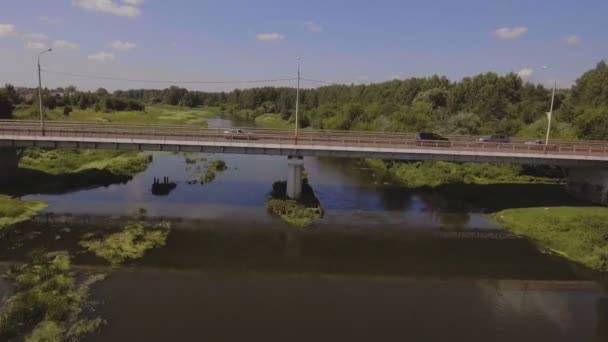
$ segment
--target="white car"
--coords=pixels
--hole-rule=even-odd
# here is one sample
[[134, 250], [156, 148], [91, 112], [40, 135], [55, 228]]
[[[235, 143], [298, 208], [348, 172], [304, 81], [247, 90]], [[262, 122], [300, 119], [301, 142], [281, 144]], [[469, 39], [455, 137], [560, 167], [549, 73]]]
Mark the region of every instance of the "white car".
[[239, 129], [232, 129], [224, 131], [224, 135], [226, 139], [237, 140], [257, 140], [257, 139], [253, 133], [244, 131], [245, 130]]
[[533, 139], [535, 140], [530, 140], [525, 142], [525, 145], [540, 145], [544, 144], [544, 143], [543, 139]]

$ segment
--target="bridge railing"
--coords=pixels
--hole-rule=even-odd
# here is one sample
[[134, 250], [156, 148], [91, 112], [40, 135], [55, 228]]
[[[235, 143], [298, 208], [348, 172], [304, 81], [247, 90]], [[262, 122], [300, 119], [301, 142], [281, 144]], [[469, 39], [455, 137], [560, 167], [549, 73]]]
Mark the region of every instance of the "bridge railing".
[[[187, 133], [195, 131], [199, 132], [216, 133], [222, 133], [226, 130], [231, 129], [238, 129], [235, 127], [227, 127], [223, 128], [217, 127], [202, 127], [182, 125], [135, 124], [127, 124], [113, 123], [48, 121], [45, 125], [47, 130], [60, 127], [104, 131], [110, 130], [115, 131], [124, 130], [131, 131], [135, 129], [158, 131], [166, 132], [171, 130], [176, 132]], [[373, 137], [410, 140], [415, 138], [415, 133], [391, 132], [349, 131], [300, 129], [299, 134], [300, 137], [306, 137], [310, 135], [328, 137], [334, 137], [338, 138], [355, 136], [362, 137]], [[24, 120], [0, 120], [0, 129], [3, 127], [13, 127], [17, 128], [30, 127], [35, 129], [40, 127], [40, 121]], [[293, 130], [289, 129], [253, 128], [249, 128], [243, 127], [242, 129], [249, 132], [267, 135], [271, 134], [278, 135], [293, 136]], [[551, 144], [570, 145], [606, 145], [608, 142], [602, 141], [580, 140], [568, 140], [552, 139]], [[451, 141], [459, 141], [478, 142], [481, 136], [461, 135], [445, 135]], [[523, 143], [534, 139], [513, 137], [511, 143]]]
[[[270, 130], [257, 132], [252, 136], [242, 136], [226, 135], [220, 130], [201, 127], [199, 128], [183, 126], [172, 127], [168, 126], [148, 125], [87, 125], [80, 123], [57, 124], [53, 122], [46, 125], [45, 132], [45, 138], [54, 137], [67, 138], [75, 140], [97, 138], [136, 142], [141, 140], [166, 142], [170, 141], [181, 142], [209, 142], [218, 144], [235, 143], [267, 144], [292, 147], [296, 145], [325, 146], [329, 148], [333, 146], [339, 146], [345, 149], [352, 148], [371, 148], [445, 150], [467, 153], [472, 152], [528, 153], [549, 155], [608, 156], [608, 144], [603, 143], [572, 141], [567, 141], [546, 145], [530, 145], [516, 142], [508, 143], [483, 143], [473, 139], [469, 140], [439, 141], [417, 141], [411, 137], [371, 134], [365, 135], [343, 134], [328, 134], [324, 132], [302, 134], [296, 140], [291, 131], [284, 131]], [[0, 127], [0, 134], [29, 137], [43, 137], [38, 122], [9, 122], [3, 121]]]

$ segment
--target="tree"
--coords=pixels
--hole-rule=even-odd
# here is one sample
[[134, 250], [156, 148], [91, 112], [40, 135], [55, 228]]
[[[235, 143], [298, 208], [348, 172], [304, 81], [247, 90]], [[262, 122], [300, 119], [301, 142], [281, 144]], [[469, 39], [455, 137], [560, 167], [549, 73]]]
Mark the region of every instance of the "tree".
[[180, 102], [180, 103], [181, 106], [192, 107], [190, 108], [195, 107], [195, 102], [192, 94], [188, 92], [189, 93], [185, 93]]
[[63, 115], [65, 116], [69, 116], [69, 115], [73, 110], [71, 106], [67, 105], [65, 107], [64, 105], [63, 111]]
[[6, 93], [5, 90], [0, 90], [0, 119], [12, 119], [13, 115], [14, 107], [13, 103], [9, 97]]
[[608, 105], [608, 86], [605, 85], [608, 83], [608, 65], [602, 60], [595, 68], [583, 74], [576, 82], [572, 89], [572, 100], [575, 106], [581, 106], [585, 108], [603, 106]]
[[604, 140], [608, 139], [608, 105], [599, 107], [587, 109], [582, 115], [575, 120], [575, 125], [578, 131], [578, 136], [581, 138], [597, 140]]
[[100, 87], [95, 91], [95, 95], [97, 95], [97, 97], [105, 97], [109, 95], [109, 92], [104, 88]]
[[5, 94], [11, 102], [15, 105], [19, 104], [23, 101], [22, 97], [18, 94], [14, 86], [10, 84], [6, 84], [4, 90]]

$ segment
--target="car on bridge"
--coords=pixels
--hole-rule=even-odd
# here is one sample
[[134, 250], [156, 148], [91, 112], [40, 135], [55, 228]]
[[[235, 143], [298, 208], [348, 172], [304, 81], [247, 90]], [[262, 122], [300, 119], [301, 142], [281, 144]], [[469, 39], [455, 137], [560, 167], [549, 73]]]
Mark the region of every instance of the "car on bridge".
[[524, 144], [527, 145], [540, 145], [544, 144], [544, 140], [539, 138], [540, 139], [535, 139], [526, 141]]
[[434, 147], [451, 147], [451, 143], [448, 138], [447, 138], [435, 133], [425, 132], [420, 132], [416, 134], [415, 138], [417, 146]]
[[510, 137], [504, 134], [494, 134], [496, 135], [486, 136], [479, 138], [479, 142], [486, 143], [509, 143], [511, 142]]
[[257, 140], [257, 138], [252, 132], [248, 132], [241, 129], [229, 129], [231, 130], [224, 131], [224, 136], [226, 139], [235, 140]]

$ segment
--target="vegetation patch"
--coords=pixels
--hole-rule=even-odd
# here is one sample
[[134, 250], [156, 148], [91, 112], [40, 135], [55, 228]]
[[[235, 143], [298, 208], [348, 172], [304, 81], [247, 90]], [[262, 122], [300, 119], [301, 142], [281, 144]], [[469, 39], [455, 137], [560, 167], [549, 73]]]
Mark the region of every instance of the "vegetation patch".
[[275, 182], [273, 185], [273, 190], [267, 203], [267, 209], [273, 214], [278, 216], [291, 225], [298, 227], [305, 227], [310, 225], [313, 221], [322, 217], [323, 211], [318, 200], [314, 194], [314, 192], [308, 183], [307, 179], [303, 179], [302, 192], [300, 199], [296, 200], [289, 199], [286, 195], [286, 182]]
[[141, 221], [135, 221], [127, 224], [121, 231], [104, 236], [87, 235], [79, 244], [87, 249], [87, 250], [104, 259], [114, 266], [121, 264], [130, 259], [137, 259], [143, 257], [145, 252], [153, 248], [164, 246], [170, 231], [170, 223], [164, 222], [150, 226]]
[[201, 183], [209, 183], [213, 181], [215, 179], [216, 175], [214, 171], [208, 169], [202, 178]]
[[283, 119], [280, 114], [271, 114], [267, 113], [259, 116], [255, 118], [254, 122], [255, 122], [256, 126], [268, 128], [291, 128], [293, 125], [288, 122], [289, 121]]
[[95, 282], [103, 279], [104, 275], [95, 275], [78, 284], [75, 276], [71, 270], [70, 258], [68, 252], [48, 253], [37, 252], [32, 255], [31, 261], [23, 265], [11, 268], [5, 277], [15, 285], [13, 295], [4, 301], [0, 315], [0, 339], [4, 340], [23, 339], [27, 341], [75, 341], [96, 330], [105, 322], [100, 318], [92, 319], [85, 317], [88, 313], [85, 309], [93, 305], [89, 299], [89, 288]]
[[0, 194], [0, 235], [4, 229], [9, 226], [21, 222], [26, 221], [34, 217], [41, 211], [47, 207], [46, 203], [35, 201], [24, 201]]
[[513, 183], [563, 183], [563, 175], [559, 169], [544, 167], [525, 167], [517, 165], [477, 163], [464, 163], [460, 164], [438, 161], [414, 162], [396, 162], [368, 159], [364, 162], [372, 169], [374, 176], [378, 181], [396, 183], [410, 188], [437, 187], [452, 184], [490, 184]]
[[[80, 108], [76, 106], [71, 106], [72, 110], [66, 115], [63, 106], [48, 110], [47, 115], [48, 119], [54, 121], [100, 122], [105, 123], [141, 124], [186, 125], [201, 127], [207, 127], [207, 118], [214, 117], [218, 113], [217, 109], [212, 107], [204, 108], [192, 108], [179, 106], [155, 104], [146, 106], [145, 111], [135, 110], [113, 111], [97, 111], [93, 108]], [[20, 119], [30, 119], [37, 118], [39, 114], [38, 109], [38, 104], [30, 106], [19, 106], [15, 112], [15, 118]]]
[[508, 209], [492, 215], [493, 219], [515, 234], [526, 236], [545, 249], [552, 251], [573, 261], [598, 271], [604, 272], [608, 271], [608, 208], [602, 207], [551, 207], [543, 208]]
[[226, 163], [222, 160], [212, 160], [208, 165], [208, 169], [218, 172], [226, 171], [227, 167]]
[[148, 162], [148, 158], [144, 153], [104, 150], [44, 150], [36, 148], [25, 150], [19, 165], [22, 168], [32, 169], [54, 175], [63, 174], [76, 173], [88, 170], [98, 170], [107, 171], [115, 175], [122, 176], [130, 176], [143, 171], [147, 168]]

